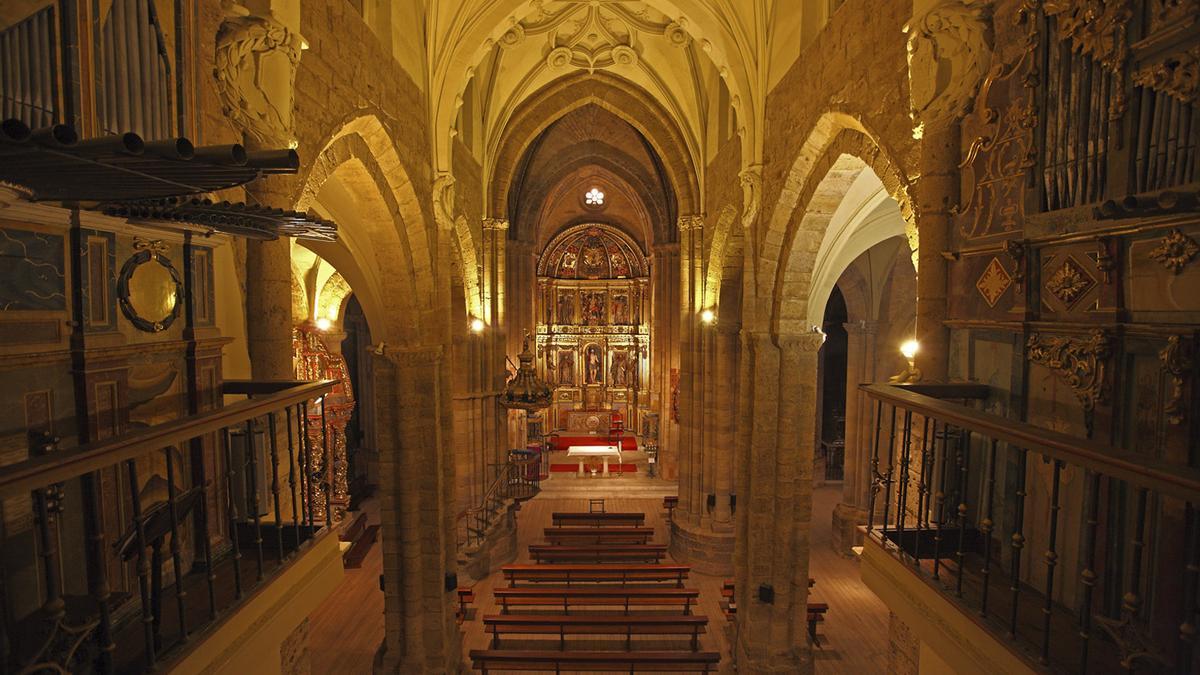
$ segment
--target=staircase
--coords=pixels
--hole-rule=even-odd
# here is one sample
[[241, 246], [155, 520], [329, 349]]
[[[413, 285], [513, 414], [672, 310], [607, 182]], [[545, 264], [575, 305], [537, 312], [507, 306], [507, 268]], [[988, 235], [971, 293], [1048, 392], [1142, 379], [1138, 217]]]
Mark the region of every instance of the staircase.
[[516, 555], [516, 513], [523, 502], [533, 497], [540, 491], [540, 460], [535, 456], [526, 456], [513, 452], [504, 464], [498, 465], [497, 475], [481, 498], [479, 504], [458, 514], [457, 520], [458, 566], [469, 578], [480, 579], [490, 573], [494, 567], [514, 560]]

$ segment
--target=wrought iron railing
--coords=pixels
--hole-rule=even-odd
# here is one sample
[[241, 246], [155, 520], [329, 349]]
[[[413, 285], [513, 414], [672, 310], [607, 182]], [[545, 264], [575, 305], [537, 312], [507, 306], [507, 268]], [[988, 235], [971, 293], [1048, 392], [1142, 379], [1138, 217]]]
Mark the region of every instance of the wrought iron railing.
[[1031, 664], [1040, 663], [1060, 672], [1195, 672], [1199, 656], [1195, 647], [1200, 569], [1200, 471], [994, 415], [949, 399], [980, 399], [979, 385], [927, 385], [911, 387], [871, 384], [860, 387], [875, 404], [868, 536], [939, 591], [974, 615]]
[[[5, 515], [0, 566], [3, 623], [0, 627], [0, 671], [8, 673], [62, 672], [137, 673], [168, 664], [240, 606], [255, 588], [268, 583], [330, 528], [317, 514], [328, 514], [329, 491], [319, 489], [330, 463], [311, 456], [323, 431], [309, 426], [309, 407], [333, 389], [334, 381], [311, 382], [229, 383], [221, 393], [251, 395], [247, 400], [79, 447], [60, 449], [56, 438], [38, 437], [28, 459], [0, 468], [0, 497]], [[26, 512], [28, 529], [9, 527]]]
[[505, 463], [496, 465], [497, 474], [481, 498], [479, 504], [458, 514], [457, 521], [457, 540], [460, 548], [469, 548], [477, 546], [485, 539], [489, 530], [504, 512], [506, 504], [511, 500], [521, 500], [533, 497], [540, 488], [540, 472], [541, 462], [538, 454], [513, 450]]

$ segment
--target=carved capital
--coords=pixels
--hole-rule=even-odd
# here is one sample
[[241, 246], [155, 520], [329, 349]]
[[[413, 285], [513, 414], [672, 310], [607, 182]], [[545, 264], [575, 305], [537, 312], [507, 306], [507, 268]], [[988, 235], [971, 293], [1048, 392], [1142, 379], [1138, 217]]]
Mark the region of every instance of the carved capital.
[[992, 55], [990, 10], [984, 0], [945, 0], [920, 16], [915, 16], [906, 26], [909, 69], [911, 113], [914, 121], [928, 126], [941, 126], [963, 117], [969, 110], [980, 83], [989, 69]]
[[509, 222], [507, 219], [495, 218], [483, 218], [482, 225], [483, 230], [506, 231], [509, 229]]
[[760, 209], [762, 181], [762, 164], [753, 164], [741, 170], [739, 177], [743, 193], [743, 203], [741, 223], [744, 229], [750, 229], [756, 220]]
[[677, 224], [680, 233], [685, 233], [694, 230], [703, 230], [704, 218], [700, 215], [686, 215], [678, 217]]
[[294, 140], [292, 111], [295, 74], [305, 42], [299, 34], [270, 17], [249, 15], [248, 10], [238, 5], [231, 5], [234, 16], [227, 17], [217, 31], [213, 73], [217, 91], [225, 113], [237, 128], [249, 137], [262, 144], [271, 146], [290, 145]]
[[814, 353], [818, 352], [826, 339], [826, 335], [815, 328], [812, 332], [804, 333], [792, 333], [779, 335], [777, 341], [780, 348], [785, 357], [790, 353]]

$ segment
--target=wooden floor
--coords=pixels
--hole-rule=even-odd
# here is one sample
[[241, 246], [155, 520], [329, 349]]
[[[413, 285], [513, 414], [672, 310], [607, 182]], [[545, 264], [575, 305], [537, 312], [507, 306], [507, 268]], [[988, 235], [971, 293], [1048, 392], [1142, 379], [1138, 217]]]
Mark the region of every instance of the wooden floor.
[[[886, 673], [888, 617], [886, 607], [859, 581], [858, 562], [840, 557], [830, 549], [830, 515], [840, 496], [840, 486], [815, 489], [812, 564], [812, 576], [818, 581], [810, 596], [813, 602], [827, 602], [831, 608], [820, 630], [822, 647], [814, 650], [816, 673]], [[383, 597], [377, 585], [383, 567], [378, 543], [370, 552], [362, 568], [348, 571], [341, 587], [310, 618], [310, 655], [313, 675], [370, 673], [374, 656], [383, 636]], [[587, 511], [586, 498], [543, 494], [525, 503], [518, 516], [519, 562], [528, 562], [527, 545], [542, 541], [542, 528], [550, 526], [550, 514], [555, 511]], [[723, 671], [729, 672], [730, 654], [725, 620], [719, 606], [721, 578], [692, 574], [687, 586], [701, 589], [699, 613], [710, 617], [709, 631], [703, 638], [700, 648], [721, 651]], [[498, 573], [476, 583], [476, 603], [471, 619], [462, 625], [464, 661], [468, 650], [488, 647], [479, 617], [497, 612], [490, 590], [504, 582]], [[660, 497], [621, 496], [619, 487], [614, 487], [605, 495], [607, 511], [639, 511], [647, 514], [647, 527], [656, 527], [656, 543], [666, 543], [668, 535]], [[379, 521], [373, 502], [366, 506], [372, 523]], [[660, 640], [646, 636], [647, 643]], [[505, 640], [510, 646], [518, 640]]]

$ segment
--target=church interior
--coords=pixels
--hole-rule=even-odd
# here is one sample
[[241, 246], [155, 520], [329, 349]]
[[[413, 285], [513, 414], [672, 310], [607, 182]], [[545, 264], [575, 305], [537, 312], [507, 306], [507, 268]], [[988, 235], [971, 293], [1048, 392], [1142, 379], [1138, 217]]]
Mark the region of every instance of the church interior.
[[0, 33], [0, 673], [412, 674], [549, 672], [844, 673], [1200, 673], [1200, 0], [2, 0]]

